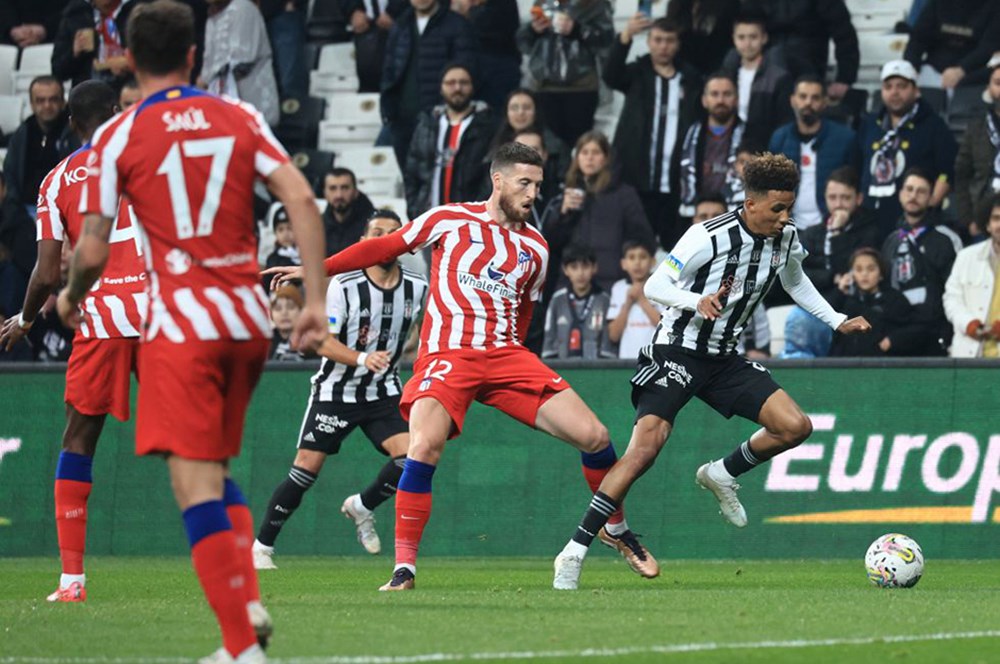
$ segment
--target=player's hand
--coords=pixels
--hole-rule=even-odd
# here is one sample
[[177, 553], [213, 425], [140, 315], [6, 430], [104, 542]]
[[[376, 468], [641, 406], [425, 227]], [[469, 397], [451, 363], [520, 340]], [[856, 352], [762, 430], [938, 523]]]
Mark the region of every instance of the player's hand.
[[731, 283], [726, 283], [714, 294], [705, 296], [700, 299], [697, 306], [697, 311], [707, 320], [715, 320], [721, 315], [723, 307], [721, 299], [727, 295], [731, 288]]
[[303, 279], [303, 271], [301, 266], [275, 266], [277, 267], [268, 268], [259, 273], [263, 276], [273, 276], [270, 285], [270, 290], [274, 291], [286, 283]]
[[81, 314], [77, 303], [71, 301], [68, 295], [68, 290], [64, 288], [59, 294], [56, 306], [57, 312], [61, 321], [67, 328], [75, 330], [80, 327], [81, 319]]
[[9, 318], [5, 321], [0, 329], [0, 348], [9, 352], [27, 333], [30, 328], [22, 328], [19, 323], [20, 316], [19, 314]]
[[374, 351], [369, 353], [365, 360], [365, 367], [370, 371], [380, 374], [387, 370], [390, 364], [391, 356], [388, 351]]
[[303, 310], [295, 324], [290, 339], [291, 347], [300, 352], [316, 353], [328, 335], [328, 327], [327, 318], [321, 307], [311, 308], [307, 306]]
[[860, 316], [844, 321], [837, 329], [837, 331], [843, 334], [848, 334], [867, 333], [872, 329], [870, 324], [864, 317]]

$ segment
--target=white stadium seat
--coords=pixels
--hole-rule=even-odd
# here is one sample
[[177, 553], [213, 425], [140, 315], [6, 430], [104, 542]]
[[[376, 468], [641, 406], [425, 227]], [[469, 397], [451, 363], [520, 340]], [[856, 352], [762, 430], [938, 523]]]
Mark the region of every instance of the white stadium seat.
[[17, 46], [7, 45], [0, 45], [0, 95], [9, 95], [14, 93], [14, 83], [17, 66], [18, 50]]
[[314, 71], [310, 73], [309, 96], [322, 97], [329, 97], [338, 96], [343, 93], [356, 94], [360, 86], [359, 80], [355, 74], [343, 74], [327, 72]]
[[356, 57], [354, 45], [351, 41], [347, 43], [337, 43], [324, 45], [320, 52], [317, 68], [318, 72], [351, 76], [356, 76]]
[[345, 148], [335, 151], [335, 165], [349, 168], [359, 178], [396, 178], [400, 176], [401, 171], [397, 163], [393, 149], [388, 147], [371, 147], [367, 148]]
[[371, 147], [381, 130], [382, 122], [379, 107], [379, 95], [375, 93], [358, 93], [351, 96], [338, 97], [336, 108], [332, 108], [328, 114], [329, 119], [320, 124], [319, 133], [319, 149], [333, 152], [337, 152], [349, 147]]
[[408, 220], [407, 211], [407, 207], [405, 198], [399, 198], [381, 195], [372, 196], [368, 195], [376, 209], [387, 209], [396, 213], [405, 224]]
[[5, 135], [10, 136], [18, 128], [22, 121], [22, 114], [24, 103], [23, 97], [8, 95], [2, 95], [0, 98], [0, 129]]
[[31, 80], [38, 76], [51, 74], [51, 60], [53, 49], [53, 44], [39, 44], [23, 48], [18, 69], [15, 78], [14, 94], [26, 94], [29, 89]]

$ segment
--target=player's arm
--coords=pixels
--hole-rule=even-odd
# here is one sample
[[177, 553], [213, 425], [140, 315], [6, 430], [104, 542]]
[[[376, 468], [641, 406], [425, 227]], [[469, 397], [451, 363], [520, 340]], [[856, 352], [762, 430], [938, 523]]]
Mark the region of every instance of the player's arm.
[[711, 238], [701, 224], [691, 226], [684, 234], [675, 246], [668, 257], [660, 264], [644, 285], [644, 293], [646, 298], [663, 306], [705, 313], [699, 306], [700, 301], [708, 297], [679, 287], [680, 281], [694, 274], [703, 266], [711, 260], [713, 255]]
[[341, 342], [332, 334], [326, 337], [318, 351], [319, 355], [338, 363], [350, 366], [364, 367], [375, 373], [381, 373], [388, 369], [391, 361], [391, 356], [389, 351], [360, 352], [350, 348]]
[[37, 260], [30, 277], [22, 310], [19, 315], [9, 318], [0, 330], [0, 347], [8, 351], [26, 335], [48, 297], [57, 290], [60, 284], [62, 240], [50, 239], [39, 239]]
[[109, 255], [109, 238], [114, 219], [98, 214], [90, 213], [84, 217], [82, 233], [72, 257], [69, 270], [68, 284], [60, 293], [57, 304], [58, 313], [64, 324], [73, 329], [79, 327], [80, 321], [79, 304], [83, 299], [103, 272]]
[[821, 320], [834, 330], [846, 334], [870, 331], [871, 326], [863, 316], [850, 319], [844, 314], [837, 312], [821, 294], [806, 274], [802, 267], [802, 261], [807, 254], [799, 242], [797, 235], [793, 241], [788, 260], [780, 275], [782, 286], [798, 305]]

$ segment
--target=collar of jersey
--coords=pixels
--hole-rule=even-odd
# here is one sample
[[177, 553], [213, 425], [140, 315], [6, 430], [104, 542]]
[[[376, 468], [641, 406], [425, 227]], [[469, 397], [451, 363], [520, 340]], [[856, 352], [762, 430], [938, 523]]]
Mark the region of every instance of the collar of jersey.
[[734, 213], [737, 218], [740, 225], [747, 234], [754, 238], [764, 239], [768, 239], [767, 235], [758, 234], [752, 231], [747, 225], [743, 216], [744, 207], [741, 205], [734, 210]]
[[154, 104], [166, 101], [173, 101], [187, 98], [209, 96], [206, 92], [190, 86], [178, 86], [176, 87], [168, 88], [150, 96], [141, 102], [135, 113], [136, 117], [140, 113], [147, 107]]

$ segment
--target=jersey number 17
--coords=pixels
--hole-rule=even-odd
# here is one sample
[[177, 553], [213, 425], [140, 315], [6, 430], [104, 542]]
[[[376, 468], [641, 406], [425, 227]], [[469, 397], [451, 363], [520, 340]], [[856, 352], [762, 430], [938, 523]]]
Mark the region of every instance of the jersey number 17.
[[[165, 175], [177, 230], [177, 239], [211, 236], [236, 138], [230, 136], [213, 138], [185, 140], [173, 143], [156, 171], [157, 175]], [[202, 204], [197, 213], [197, 226], [194, 225], [187, 181], [184, 165], [186, 159], [203, 158], [210, 157], [211, 161]]]

